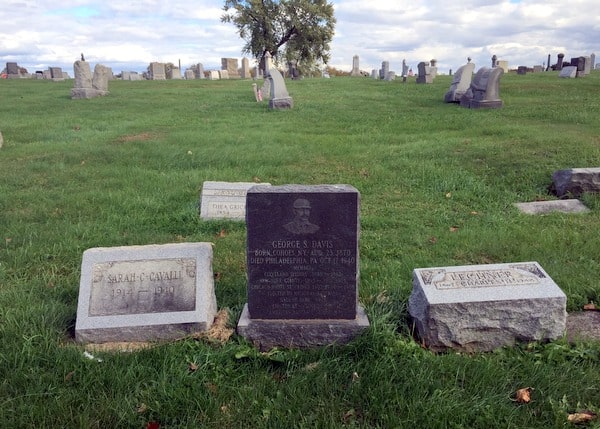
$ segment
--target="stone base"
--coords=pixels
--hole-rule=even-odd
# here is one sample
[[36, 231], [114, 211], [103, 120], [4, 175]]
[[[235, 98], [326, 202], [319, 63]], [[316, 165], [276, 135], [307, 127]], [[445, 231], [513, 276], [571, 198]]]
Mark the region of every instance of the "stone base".
[[191, 334], [208, 330], [212, 324], [206, 323], [182, 323], [178, 324], [166, 324], [150, 326], [134, 326], [114, 328], [90, 329], [85, 329], [77, 330], [75, 334], [76, 341], [80, 343], [94, 343], [117, 342], [148, 341], [171, 340], [178, 339]]
[[331, 319], [250, 319], [247, 303], [244, 308], [237, 327], [237, 333], [250, 341], [258, 348], [263, 351], [276, 347], [295, 348], [307, 348], [333, 344], [344, 344], [350, 342], [364, 330], [369, 327], [369, 322], [363, 307], [358, 304], [356, 320]]
[[478, 100], [468, 99], [464, 97], [460, 101], [460, 106], [468, 108], [476, 109], [481, 108], [500, 108], [504, 106], [502, 100]]
[[108, 91], [103, 91], [97, 90], [93, 88], [73, 88], [71, 91], [71, 99], [89, 99], [94, 98], [100, 96], [106, 96], [108, 93]]
[[552, 176], [553, 183], [551, 190], [560, 198], [564, 198], [568, 196], [579, 197], [585, 192], [600, 193], [600, 168], [575, 168], [571, 169], [555, 171]]
[[572, 213], [586, 213], [590, 211], [580, 200], [574, 199], [568, 199], [566, 200], [559, 200], [541, 201], [522, 203], [515, 203], [514, 205], [522, 212], [528, 214], [546, 214], [551, 212]]
[[490, 351], [503, 346], [511, 346], [518, 342], [554, 340], [564, 336], [566, 325], [566, 296], [536, 262], [415, 269], [413, 280], [413, 290], [409, 300], [408, 308], [418, 334], [425, 346], [434, 351], [452, 349], [467, 352], [479, 352]]
[[293, 106], [293, 100], [290, 96], [285, 98], [274, 98], [269, 101], [269, 108], [274, 109], [291, 109]]

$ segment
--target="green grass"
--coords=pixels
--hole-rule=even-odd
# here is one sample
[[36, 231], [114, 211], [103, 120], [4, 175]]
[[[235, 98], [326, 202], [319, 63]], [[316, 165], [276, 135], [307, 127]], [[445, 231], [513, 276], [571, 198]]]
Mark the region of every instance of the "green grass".
[[[0, 427], [142, 428], [154, 420], [163, 427], [300, 428], [365, 427], [397, 428], [568, 428], [567, 414], [584, 408], [600, 411], [600, 344], [584, 342], [572, 345], [563, 340], [547, 344], [526, 344], [482, 354], [430, 353], [413, 340], [406, 307], [414, 268], [537, 260], [566, 293], [570, 312], [600, 297], [600, 197], [586, 194], [584, 201], [592, 210], [587, 215], [520, 215], [512, 203], [555, 198], [547, 192], [554, 170], [600, 166], [600, 74], [595, 72], [583, 79], [560, 79], [553, 73], [502, 76], [501, 83], [502, 110], [469, 110], [442, 102], [451, 77], [439, 76], [431, 86], [353, 78], [311, 79], [286, 82], [296, 105], [291, 111], [271, 111], [254, 101], [250, 81], [202, 81], [110, 82], [110, 96], [88, 100], [70, 100], [71, 82], [0, 80], [0, 129], [5, 139], [0, 154]], [[312, 184], [349, 183], [361, 191], [360, 298], [367, 310], [372, 326], [351, 345], [313, 350], [279, 350], [262, 355], [236, 335], [224, 346], [190, 339], [131, 353], [98, 353], [103, 362], [88, 360], [73, 339], [82, 251], [91, 247], [201, 241], [214, 243], [214, 271], [219, 273], [215, 286], [219, 308], [229, 308], [233, 327], [245, 301], [245, 225], [229, 221], [202, 222], [198, 217], [199, 189], [205, 180]], [[519, 405], [512, 400], [516, 389], [533, 386], [533, 402]]]

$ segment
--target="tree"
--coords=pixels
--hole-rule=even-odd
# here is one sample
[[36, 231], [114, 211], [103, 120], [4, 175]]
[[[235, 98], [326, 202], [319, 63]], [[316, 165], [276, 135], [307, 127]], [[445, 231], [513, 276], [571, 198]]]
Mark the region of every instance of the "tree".
[[237, 27], [240, 37], [246, 41], [242, 51], [251, 55], [259, 61], [261, 68], [264, 68], [265, 53], [269, 52], [275, 61], [284, 60], [288, 61], [295, 60], [300, 66], [309, 67], [320, 61], [326, 64], [329, 59], [330, 43], [334, 35], [335, 21], [333, 5], [325, 0], [225, 0], [221, 21], [231, 23]]

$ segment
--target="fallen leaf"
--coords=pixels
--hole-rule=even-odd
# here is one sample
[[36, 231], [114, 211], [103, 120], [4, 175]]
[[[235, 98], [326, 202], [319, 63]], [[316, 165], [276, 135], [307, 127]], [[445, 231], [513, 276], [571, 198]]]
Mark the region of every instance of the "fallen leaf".
[[583, 306], [583, 310], [588, 311], [593, 311], [597, 310], [597, 308], [593, 302], [592, 303], [586, 304]]
[[227, 405], [223, 405], [220, 407], [220, 411], [225, 414], [228, 413], [228, 407]]
[[158, 422], [152, 421], [153, 422], [148, 422], [147, 427], [147, 429], [158, 429], [160, 428], [160, 424]]
[[85, 160], [82, 160], [80, 163], [80, 165], [83, 165], [81, 166], [85, 165]]
[[5, 239], [5, 243], [8, 244], [12, 241], [12, 238], [6, 237]]
[[222, 229], [217, 235], [218, 238], [223, 238], [227, 236], [227, 231], [226, 233], [225, 229]]
[[260, 183], [261, 181], [261, 179], [257, 176], [253, 176], [253, 181], [256, 183]]
[[142, 403], [143, 404], [140, 404], [136, 410], [136, 412], [140, 414], [144, 413], [148, 410], [148, 406], [146, 404]]
[[435, 244], [437, 242], [437, 238], [435, 236], [431, 236], [433, 237], [430, 237], [429, 242], [433, 244]]
[[473, 215], [478, 215], [478, 212], [476, 211], [471, 211], [470, 214]]
[[356, 382], [359, 381], [360, 378], [357, 372], [353, 372], [352, 377], [352, 382]]
[[368, 170], [367, 170], [363, 168], [359, 172], [360, 175], [364, 177], [368, 177], [369, 175], [369, 174]]
[[568, 421], [575, 424], [585, 423], [593, 420], [597, 418], [597, 414], [591, 411], [587, 410], [584, 410], [578, 413], [569, 414], [567, 418]]
[[65, 383], [66, 382], [70, 381], [73, 377], [75, 373], [75, 371], [73, 371], [69, 372], [64, 378]]
[[210, 393], [214, 395], [216, 395], [218, 392], [218, 386], [215, 384], [211, 382], [207, 382], [206, 384], [205, 382], [205, 386]]
[[529, 403], [531, 400], [531, 393], [534, 389], [530, 387], [528, 387], [517, 390], [516, 393], [515, 398], [516, 402], [523, 403]]
[[452, 193], [450, 192], [446, 193], [445, 196], [446, 198], [450, 198], [452, 197]]
[[305, 371], [312, 371], [317, 368], [320, 364], [320, 362], [316, 361], [318, 362], [313, 362], [306, 365], [304, 368]]
[[216, 281], [220, 280], [220, 279], [222, 275], [222, 273], [220, 272], [215, 272], [214, 274], [214, 278]]
[[197, 364], [193, 362], [191, 362], [188, 364], [188, 368], [190, 372], [194, 372], [198, 370], [198, 368], [199, 368]]
[[188, 155], [192, 155], [193, 154], [192, 151], [189, 150], [187, 153]]
[[455, 226], [451, 226], [449, 229], [450, 232], [455, 232], [460, 228], [456, 226]]

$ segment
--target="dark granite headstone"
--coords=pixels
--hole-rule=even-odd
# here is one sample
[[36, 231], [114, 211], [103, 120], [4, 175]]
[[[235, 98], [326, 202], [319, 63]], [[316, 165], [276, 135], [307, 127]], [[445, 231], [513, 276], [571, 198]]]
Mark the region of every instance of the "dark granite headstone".
[[307, 346], [348, 341], [368, 325], [364, 311], [358, 305], [358, 277], [359, 193], [354, 187], [347, 185], [285, 185], [287, 186], [255, 187], [248, 190], [246, 204], [248, 292], [248, 304], [238, 326], [238, 332], [264, 348], [276, 346]]
[[248, 304], [251, 317], [265, 319], [293, 318], [298, 319], [354, 319], [356, 315], [358, 258], [358, 217], [359, 195], [355, 188], [326, 186], [312, 187], [286, 187], [276, 186], [274, 191], [253, 188], [249, 191], [247, 197], [247, 217], [248, 239], [247, 253], [248, 273]]
[[7, 74], [10, 75], [12, 75], [19, 74], [19, 70], [18, 66], [16, 62], [7, 62], [6, 65]]

